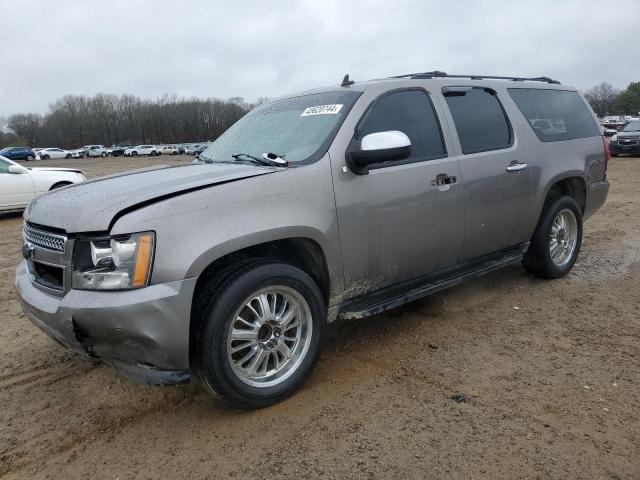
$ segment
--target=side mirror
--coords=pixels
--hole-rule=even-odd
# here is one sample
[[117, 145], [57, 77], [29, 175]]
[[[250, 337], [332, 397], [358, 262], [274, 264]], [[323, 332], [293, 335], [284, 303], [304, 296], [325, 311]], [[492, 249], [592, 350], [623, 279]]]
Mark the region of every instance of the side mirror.
[[20, 166], [16, 165], [10, 165], [8, 168], [8, 173], [13, 174], [24, 174], [26, 173], [26, 169]]
[[404, 133], [400, 131], [385, 131], [369, 134], [363, 137], [361, 141], [359, 150], [352, 150], [348, 152], [346, 157], [348, 165], [353, 172], [361, 175], [368, 174], [369, 169], [369, 165], [389, 161], [395, 161], [407, 158], [411, 155], [411, 142], [408, 136]]

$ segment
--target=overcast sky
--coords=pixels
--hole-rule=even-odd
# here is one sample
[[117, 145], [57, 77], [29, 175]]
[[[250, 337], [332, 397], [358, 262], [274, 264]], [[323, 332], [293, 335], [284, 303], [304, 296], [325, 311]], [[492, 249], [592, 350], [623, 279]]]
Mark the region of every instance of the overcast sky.
[[220, 2], [205, 0], [0, 0], [0, 53], [3, 66], [0, 76], [0, 116], [29, 111], [44, 112], [50, 103], [64, 94], [127, 93], [154, 98], [166, 92], [183, 96], [222, 97], [242, 96], [250, 101], [262, 96], [270, 97], [339, 82], [346, 72], [355, 80], [437, 69], [452, 73], [534, 76], [546, 75], [584, 90], [604, 80], [619, 88], [640, 79], [639, 33], [640, 23], [640, 0], [517, 0], [493, 1], [389, 0], [383, 1], [329, 0], [290, 2], [247, 0]]

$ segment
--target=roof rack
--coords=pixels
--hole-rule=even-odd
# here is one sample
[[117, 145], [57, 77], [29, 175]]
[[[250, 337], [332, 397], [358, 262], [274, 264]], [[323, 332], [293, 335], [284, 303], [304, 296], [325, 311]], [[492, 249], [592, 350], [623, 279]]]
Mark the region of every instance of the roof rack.
[[390, 78], [403, 78], [420, 79], [443, 78], [443, 77], [450, 78], [468, 78], [474, 80], [492, 79], [516, 81], [532, 81], [543, 82], [551, 84], [560, 84], [560, 82], [544, 76], [540, 77], [519, 77], [499, 76], [477, 75], [451, 75], [441, 71], [432, 71], [430, 72], [414, 73], [389, 77]]

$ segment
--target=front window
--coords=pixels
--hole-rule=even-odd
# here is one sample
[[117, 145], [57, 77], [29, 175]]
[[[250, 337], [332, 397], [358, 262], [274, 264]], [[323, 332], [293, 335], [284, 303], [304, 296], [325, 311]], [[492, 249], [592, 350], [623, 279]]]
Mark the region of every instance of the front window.
[[[291, 165], [314, 161], [324, 155], [340, 125], [359, 96], [360, 92], [346, 91], [315, 94], [279, 100], [263, 104], [254, 109], [242, 118], [205, 149], [200, 158], [205, 161], [224, 162], [234, 162], [234, 155], [242, 154], [260, 158], [264, 153], [274, 154], [284, 159]], [[248, 157], [239, 156], [239, 161]]]
[[624, 127], [623, 131], [626, 132], [640, 132], [640, 121], [632, 121]]

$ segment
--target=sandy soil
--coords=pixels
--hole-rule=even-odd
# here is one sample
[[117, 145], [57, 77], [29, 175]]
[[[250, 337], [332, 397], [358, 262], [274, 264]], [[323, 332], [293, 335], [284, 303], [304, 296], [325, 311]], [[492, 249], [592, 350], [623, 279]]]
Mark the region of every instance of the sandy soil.
[[[4, 478], [311, 478], [595, 478], [628, 479], [640, 477], [640, 158], [613, 159], [609, 171], [612, 188], [606, 206], [586, 223], [583, 248], [574, 271], [564, 279], [543, 282], [516, 266], [374, 318], [334, 325], [316, 371], [297, 395], [271, 408], [249, 413], [232, 411], [209, 399], [199, 386], [159, 388], [141, 386], [122, 379], [110, 368], [62, 350], [22, 316], [13, 286], [14, 268], [19, 259], [21, 215], [0, 217], [0, 476]], [[186, 158], [73, 160], [92, 176], [152, 163], [187, 162]], [[460, 393], [468, 400], [460, 403], [450, 398]]]

